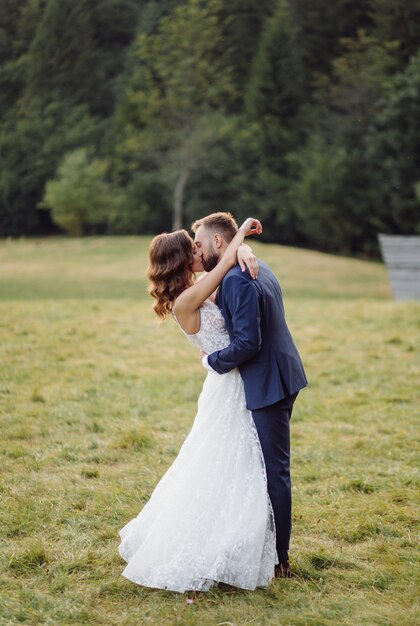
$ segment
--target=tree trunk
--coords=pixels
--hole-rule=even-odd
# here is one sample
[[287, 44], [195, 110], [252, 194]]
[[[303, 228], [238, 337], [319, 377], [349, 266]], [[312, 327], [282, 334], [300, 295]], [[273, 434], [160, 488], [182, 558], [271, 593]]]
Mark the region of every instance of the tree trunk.
[[188, 169], [186, 167], [181, 173], [176, 183], [174, 193], [173, 220], [172, 227], [174, 231], [182, 228], [182, 214], [184, 194], [186, 184], [188, 179], [189, 173]]

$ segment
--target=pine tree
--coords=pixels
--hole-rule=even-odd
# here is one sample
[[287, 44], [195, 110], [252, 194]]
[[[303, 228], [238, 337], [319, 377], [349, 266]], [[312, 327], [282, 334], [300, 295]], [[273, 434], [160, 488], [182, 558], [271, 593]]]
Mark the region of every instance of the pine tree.
[[365, 141], [369, 172], [372, 183], [369, 197], [371, 219], [377, 231], [407, 234], [420, 233], [420, 203], [418, 195], [418, 185], [420, 181], [420, 134], [418, 121], [420, 117], [420, 50], [411, 60], [406, 69], [395, 77], [393, 88], [380, 102], [374, 119]]
[[416, 54], [420, 44], [420, 3], [416, 0], [370, 0], [372, 8], [371, 13], [374, 26], [373, 25], [372, 34], [382, 41], [398, 41], [398, 48], [396, 53], [400, 61], [400, 69], [402, 70], [412, 56]]
[[0, 5], [0, 119], [12, 124], [17, 115], [16, 109], [25, 87], [25, 82], [27, 54], [45, 4], [45, 0], [3, 0]]
[[231, 0], [221, 5], [220, 20], [222, 31], [222, 39], [221, 44], [225, 53], [227, 62], [233, 69], [233, 79], [237, 96], [232, 105], [235, 112], [241, 111], [243, 107], [243, 100], [246, 87], [249, 79], [254, 58], [258, 49], [260, 38], [267, 21], [273, 14], [277, 0], [261, 0], [257, 2], [253, 0]]
[[107, 117], [113, 113], [114, 103], [113, 83], [123, 68], [124, 62], [124, 54], [134, 35], [140, 8], [134, 0], [103, 0], [94, 6], [89, 0], [48, 0], [29, 52], [27, 79], [29, 99], [33, 94], [43, 98], [45, 102], [57, 101], [67, 101], [76, 105], [84, 103], [88, 106], [92, 114]]
[[299, 48], [297, 44], [297, 34], [287, 2], [280, 2], [275, 14], [268, 22], [260, 41], [260, 45], [254, 60], [251, 75], [246, 94], [246, 108], [251, 117], [258, 118], [268, 118], [270, 122], [283, 124], [296, 114], [305, 96], [304, 72]]

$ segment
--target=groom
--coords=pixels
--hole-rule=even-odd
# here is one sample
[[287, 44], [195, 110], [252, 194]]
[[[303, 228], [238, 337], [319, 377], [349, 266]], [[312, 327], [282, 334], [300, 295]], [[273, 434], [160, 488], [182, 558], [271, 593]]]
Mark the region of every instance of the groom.
[[[289, 424], [294, 401], [300, 389], [308, 385], [301, 360], [285, 321], [282, 294], [279, 283], [267, 265], [259, 261], [258, 279], [254, 280], [237, 265], [228, 272], [220, 285], [216, 300], [224, 318], [231, 342], [226, 348], [203, 357], [203, 366], [222, 374], [239, 367], [244, 384], [247, 407], [251, 411], [258, 433], [265, 461], [268, 490], [273, 509], [276, 528], [276, 545], [279, 562], [275, 573], [276, 577], [289, 577], [291, 573], [289, 568], [288, 553], [291, 530], [290, 434]], [[215, 267], [237, 230], [237, 225], [230, 213], [218, 212], [193, 222], [192, 228], [198, 253], [201, 257], [205, 271], [209, 271]]]

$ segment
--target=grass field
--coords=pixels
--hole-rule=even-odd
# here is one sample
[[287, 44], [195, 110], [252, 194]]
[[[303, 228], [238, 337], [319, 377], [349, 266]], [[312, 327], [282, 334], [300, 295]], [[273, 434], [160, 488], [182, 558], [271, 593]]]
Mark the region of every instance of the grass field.
[[269, 589], [254, 592], [213, 590], [189, 605], [184, 595], [141, 588], [120, 577], [124, 565], [118, 554], [118, 530], [138, 513], [167, 467], [171, 464], [193, 421], [198, 394], [205, 375], [194, 350], [171, 319], [160, 326], [154, 319], [144, 279], [148, 238], [94, 238], [80, 240], [60, 239], [0, 242], [0, 453], [1, 473], [0, 542], [0, 624], [93, 625], [311, 625], [414, 625], [420, 622], [416, 607], [419, 585], [416, 557], [416, 438], [419, 413], [419, 303], [393, 301], [383, 265], [252, 242], [258, 254], [271, 265], [282, 283], [289, 324], [303, 358], [311, 385], [299, 396], [292, 421], [294, 520], [291, 555], [297, 578], [273, 581]]

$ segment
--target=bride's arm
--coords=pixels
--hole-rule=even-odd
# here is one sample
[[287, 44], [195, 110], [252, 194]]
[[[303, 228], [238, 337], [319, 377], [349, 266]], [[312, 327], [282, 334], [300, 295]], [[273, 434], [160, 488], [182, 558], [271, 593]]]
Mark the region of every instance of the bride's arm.
[[253, 218], [248, 218], [238, 230], [235, 236], [229, 244], [219, 262], [214, 269], [209, 272], [199, 281], [179, 295], [176, 301], [175, 308], [175, 312], [179, 317], [179, 314], [187, 315], [193, 313], [198, 310], [201, 305], [213, 292], [220, 283], [225, 275], [237, 262], [237, 251], [246, 236], [254, 234], [261, 234], [262, 230], [261, 222]]

